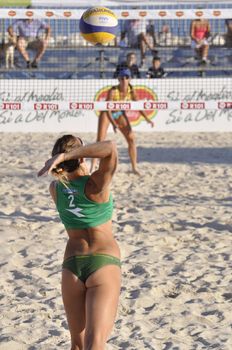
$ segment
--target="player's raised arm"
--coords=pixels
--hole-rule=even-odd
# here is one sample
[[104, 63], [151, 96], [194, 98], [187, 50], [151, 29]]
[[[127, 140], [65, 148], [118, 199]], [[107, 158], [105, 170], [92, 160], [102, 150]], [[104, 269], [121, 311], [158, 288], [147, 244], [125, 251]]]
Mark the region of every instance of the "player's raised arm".
[[38, 172], [38, 176], [41, 176], [47, 173], [50, 173], [59, 169], [59, 166], [68, 161], [73, 160], [78, 160], [82, 162], [84, 158], [99, 158], [100, 160], [99, 169], [91, 175], [92, 180], [94, 181], [99, 188], [99, 190], [103, 190], [111, 181], [113, 175], [116, 169], [117, 163], [117, 151], [115, 143], [111, 141], [104, 141], [98, 142], [86, 146], [80, 145], [74, 147], [68, 152], [58, 154], [54, 156], [46, 161], [44, 167]]
[[99, 142], [94, 144], [94, 146], [97, 149], [93, 152], [97, 155], [93, 155], [93, 158], [97, 157], [100, 161], [98, 170], [94, 172], [91, 176], [91, 178], [96, 184], [99, 188], [99, 190], [103, 190], [105, 187], [109, 185], [112, 179], [112, 177], [116, 169], [117, 165], [118, 156], [117, 152], [116, 143], [112, 141], [102, 141], [104, 142]]

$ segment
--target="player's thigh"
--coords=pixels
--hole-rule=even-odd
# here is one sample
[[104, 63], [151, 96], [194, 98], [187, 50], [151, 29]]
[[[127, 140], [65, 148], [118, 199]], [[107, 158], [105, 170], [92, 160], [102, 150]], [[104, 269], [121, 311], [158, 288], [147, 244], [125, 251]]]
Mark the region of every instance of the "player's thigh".
[[85, 327], [85, 307], [86, 289], [83, 283], [70, 271], [66, 269], [62, 269], [62, 296], [68, 322], [70, 331], [72, 333], [76, 332], [77, 334], [83, 331]]
[[86, 332], [92, 335], [98, 335], [105, 337], [107, 337], [109, 333], [113, 326], [116, 315], [117, 310], [120, 291], [121, 283], [121, 270], [119, 266], [113, 265], [108, 265], [101, 268], [92, 274], [89, 278], [86, 283], [87, 288], [86, 301]]
[[106, 135], [109, 125], [109, 120], [107, 114], [108, 113], [104, 111], [100, 113], [98, 121], [97, 141], [101, 141], [105, 140]]
[[128, 143], [136, 142], [135, 141], [135, 135], [130, 124], [128, 124], [130, 123], [119, 126], [119, 129], [120, 131], [126, 139]]

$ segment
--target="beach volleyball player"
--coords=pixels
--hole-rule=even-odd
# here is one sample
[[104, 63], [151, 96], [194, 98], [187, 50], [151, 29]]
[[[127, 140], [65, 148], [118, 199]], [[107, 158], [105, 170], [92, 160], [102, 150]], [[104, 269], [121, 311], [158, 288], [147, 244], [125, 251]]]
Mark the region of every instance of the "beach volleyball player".
[[[109, 140], [85, 146], [80, 138], [69, 135], [64, 135], [55, 142], [52, 152], [52, 158], [46, 161], [45, 165], [38, 173], [38, 177], [49, 172], [57, 179], [50, 183], [50, 193], [54, 201], [61, 220], [64, 225], [68, 235], [68, 241], [65, 249], [62, 274], [62, 295], [71, 337], [71, 350], [82, 350], [99, 349], [104, 350], [109, 335], [114, 323], [117, 309], [121, 283], [120, 254], [119, 247], [112, 234], [112, 224], [111, 220], [113, 208], [113, 202], [109, 187], [117, 165], [117, 152], [115, 144]], [[99, 169], [89, 176], [84, 158], [100, 158]]]
[[[105, 140], [107, 131], [110, 123], [111, 123], [115, 132], [118, 130], [122, 133], [126, 140], [128, 145], [128, 151], [132, 167], [132, 172], [139, 175], [139, 172], [137, 168], [137, 150], [135, 140], [135, 136], [125, 111], [101, 111], [98, 122], [97, 141], [101, 141]], [[119, 84], [111, 88], [108, 93], [107, 100], [110, 101], [137, 101], [137, 96], [135, 91], [133, 87], [130, 82], [131, 73], [129, 68], [124, 68], [119, 71], [118, 76]], [[154, 125], [153, 121], [149, 119], [144, 111], [139, 111], [152, 128]], [[97, 160], [93, 158], [91, 166], [91, 172], [95, 170]]]

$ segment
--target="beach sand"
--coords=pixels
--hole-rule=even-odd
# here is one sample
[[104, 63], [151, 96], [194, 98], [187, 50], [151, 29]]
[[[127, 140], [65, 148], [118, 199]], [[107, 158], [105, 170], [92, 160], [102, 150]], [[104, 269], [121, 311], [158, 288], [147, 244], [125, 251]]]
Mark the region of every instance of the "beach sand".
[[[231, 192], [232, 164], [232, 133], [141, 133], [137, 134], [138, 155], [141, 178], [131, 174], [126, 144], [121, 135], [108, 135], [117, 141], [119, 153], [119, 164], [112, 188], [115, 201], [114, 232], [121, 248], [123, 281], [117, 318], [106, 350], [120, 349], [125, 350], [198, 350], [203, 349], [232, 350], [232, 221], [232, 197]], [[49, 177], [37, 178], [36, 173], [49, 155], [53, 144], [58, 134], [33, 134], [1, 133], [1, 195], [0, 203], [1, 277], [0, 350], [70, 350], [69, 333], [62, 303], [60, 287], [62, 258], [67, 237], [48, 193]], [[87, 143], [94, 142], [95, 134], [82, 134]]]

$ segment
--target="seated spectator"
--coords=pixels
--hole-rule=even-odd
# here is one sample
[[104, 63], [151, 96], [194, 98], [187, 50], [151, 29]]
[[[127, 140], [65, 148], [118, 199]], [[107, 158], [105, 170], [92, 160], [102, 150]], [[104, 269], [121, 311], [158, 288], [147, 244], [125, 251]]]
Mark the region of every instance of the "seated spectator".
[[165, 24], [162, 27], [162, 28], [158, 35], [158, 39], [159, 45], [164, 46], [169, 46], [173, 44], [172, 41], [172, 34], [169, 25]]
[[[37, 19], [18, 19], [20, 20], [15, 20], [13, 24], [8, 28], [8, 32], [10, 36], [15, 42], [16, 47], [23, 57], [26, 62], [28, 68], [38, 68], [38, 63], [41, 59], [47, 47], [51, 31], [50, 26], [46, 23]], [[27, 48], [36, 50], [36, 56], [31, 61], [27, 49]], [[45, 31], [45, 36], [43, 39], [40, 35]]]
[[155, 56], [152, 61], [152, 67], [149, 68], [146, 74], [146, 77], [149, 78], [162, 78], [166, 76], [167, 74], [161, 66], [161, 61], [159, 57]]
[[116, 68], [116, 70], [114, 74], [114, 78], [118, 78], [119, 72], [124, 69], [127, 68], [129, 68], [131, 72], [131, 78], [140, 78], [140, 74], [138, 66], [136, 62], [137, 61], [136, 54], [133, 52], [129, 52], [126, 57], [126, 61], [122, 61], [124, 62], [118, 64]]
[[225, 43], [227, 47], [232, 47], [232, 19], [226, 19], [225, 23], [227, 28], [227, 32], [225, 36]]
[[192, 46], [195, 50], [197, 54], [197, 58], [199, 58], [200, 59], [202, 64], [204, 64], [208, 63], [208, 58], [209, 44], [208, 39], [210, 35], [210, 25], [208, 21], [208, 20], [201, 18], [203, 19], [196, 19], [191, 22], [191, 29], [190, 33], [192, 41]]
[[141, 53], [141, 67], [144, 63], [145, 59], [146, 48], [148, 47], [155, 55], [157, 52], [154, 47], [155, 43], [154, 36], [151, 31], [149, 27], [147, 31], [146, 21], [144, 20], [128, 20], [125, 22], [125, 26], [124, 30], [121, 35], [121, 40], [123, 40], [127, 38], [129, 46], [135, 48], [139, 48]]

